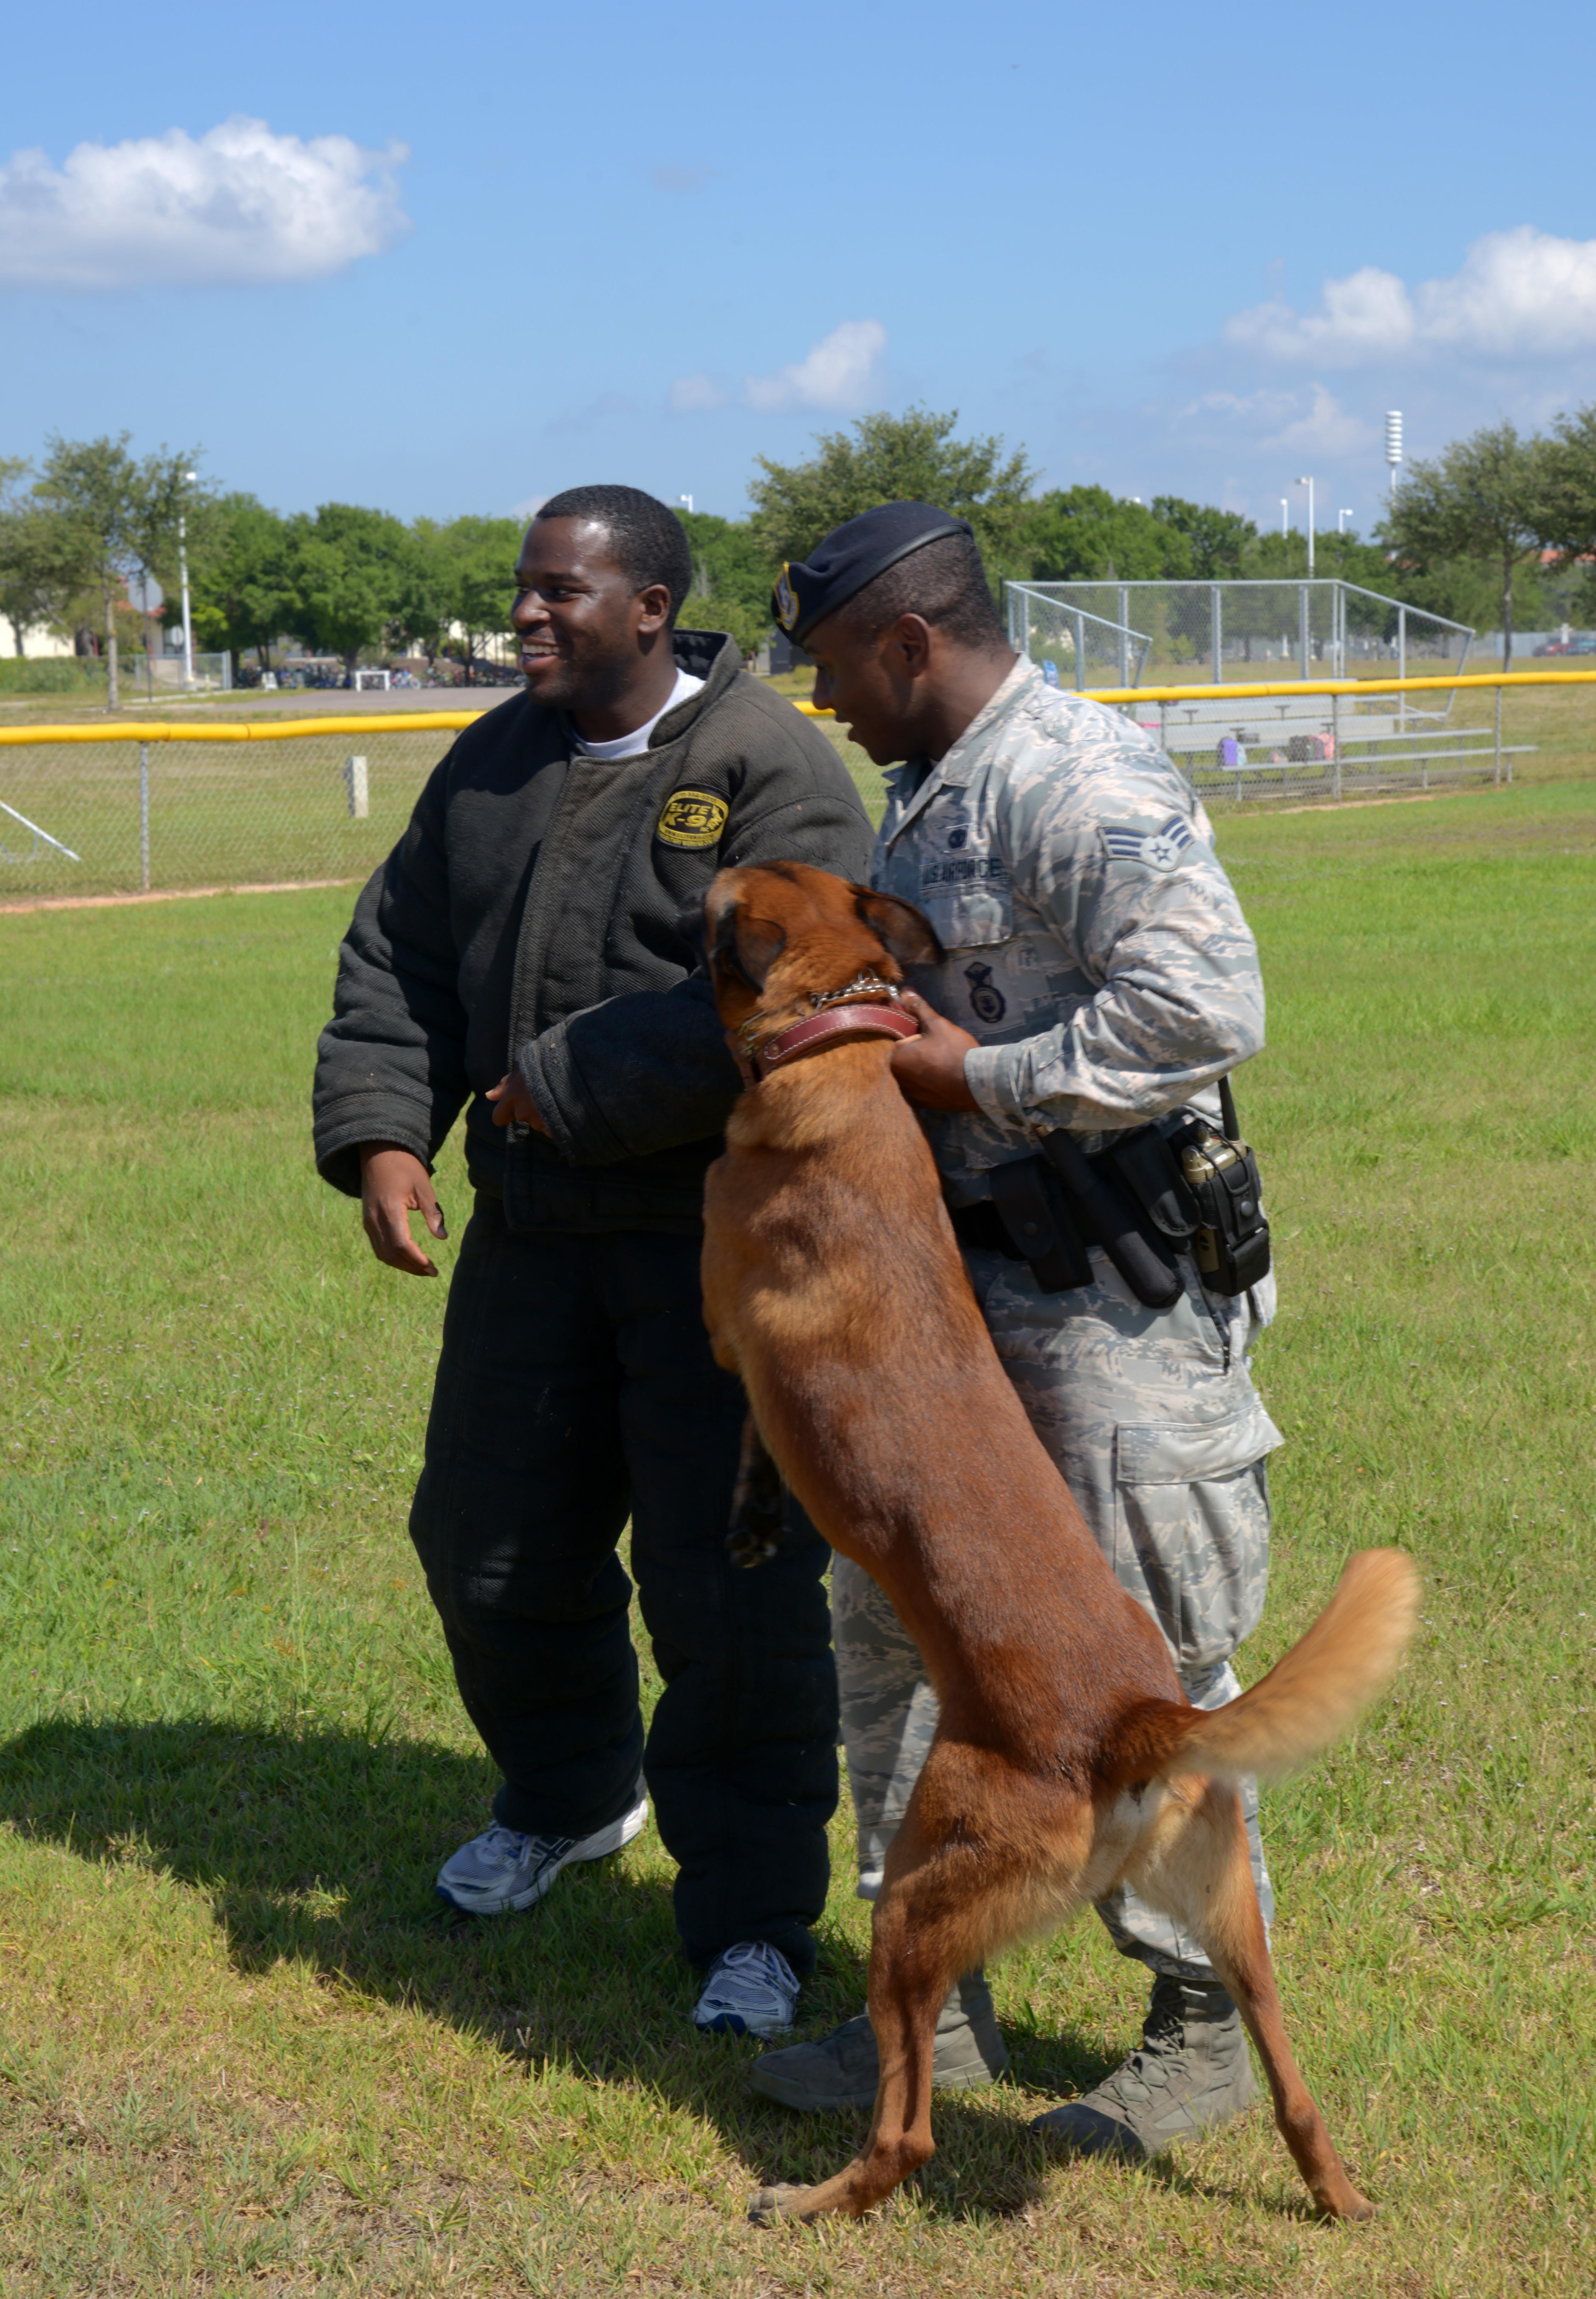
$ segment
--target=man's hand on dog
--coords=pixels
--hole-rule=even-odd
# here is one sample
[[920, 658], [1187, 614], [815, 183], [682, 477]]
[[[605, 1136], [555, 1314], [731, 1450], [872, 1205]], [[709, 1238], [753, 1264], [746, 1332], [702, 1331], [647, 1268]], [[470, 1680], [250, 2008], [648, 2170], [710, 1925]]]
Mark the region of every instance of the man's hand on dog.
[[375, 1142], [361, 1144], [363, 1224], [373, 1251], [379, 1262], [420, 1277], [438, 1274], [434, 1262], [411, 1235], [409, 1215], [420, 1212], [430, 1234], [440, 1241], [447, 1236], [446, 1224], [424, 1162], [411, 1150], [394, 1144]]
[[517, 1069], [507, 1074], [495, 1087], [488, 1089], [485, 1098], [495, 1106], [493, 1124], [503, 1129], [513, 1122], [524, 1123], [536, 1131], [546, 1134], [547, 1128], [521, 1073]]
[[965, 1054], [980, 1043], [972, 1034], [936, 1012], [916, 992], [905, 991], [901, 998], [903, 1007], [919, 1024], [919, 1036], [902, 1041], [894, 1049], [890, 1062], [895, 1081], [908, 1101], [921, 1108], [945, 1112], [976, 1111], [980, 1107], [965, 1080]]

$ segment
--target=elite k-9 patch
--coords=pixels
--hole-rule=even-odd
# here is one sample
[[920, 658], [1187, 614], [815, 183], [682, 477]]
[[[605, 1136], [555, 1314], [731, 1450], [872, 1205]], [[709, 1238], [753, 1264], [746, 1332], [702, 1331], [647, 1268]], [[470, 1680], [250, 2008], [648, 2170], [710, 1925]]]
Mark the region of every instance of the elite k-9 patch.
[[1176, 868], [1185, 849], [1196, 842], [1190, 826], [1179, 816], [1171, 816], [1157, 832], [1129, 825], [1104, 825], [1099, 832], [1110, 859], [1140, 862], [1156, 872], [1168, 873]]
[[686, 850], [706, 850], [719, 843], [728, 815], [728, 801], [721, 796], [687, 787], [671, 793], [657, 822], [655, 836], [668, 845]]

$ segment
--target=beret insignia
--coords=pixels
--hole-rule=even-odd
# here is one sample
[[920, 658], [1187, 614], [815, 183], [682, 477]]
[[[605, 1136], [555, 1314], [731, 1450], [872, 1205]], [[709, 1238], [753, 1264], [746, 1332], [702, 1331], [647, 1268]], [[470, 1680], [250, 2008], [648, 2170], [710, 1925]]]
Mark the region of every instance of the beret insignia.
[[774, 597], [777, 618], [783, 630], [790, 632], [797, 619], [799, 610], [799, 603], [791, 585], [788, 563], [784, 563], [781, 574], [775, 587]]
[[672, 793], [664, 806], [656, 826], [655, 836], [661, 842], [675, 848], [697, 851], [713, 848], [720, 840], [728, 814], [728, 801], [719, 795], [686, 787]]

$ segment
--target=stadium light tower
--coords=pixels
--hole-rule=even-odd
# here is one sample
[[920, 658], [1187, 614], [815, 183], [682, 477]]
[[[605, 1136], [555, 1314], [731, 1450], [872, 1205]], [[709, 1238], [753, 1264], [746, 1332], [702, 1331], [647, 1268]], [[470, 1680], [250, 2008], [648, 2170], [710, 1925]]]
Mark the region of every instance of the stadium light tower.
[[687, 509], [691, 516], [694, 512], [694, 498], [692, 494], [678, 494], [678, 502]]
[[1280, 500], [1282, 513], [1282, 532], [1283, 537], [1289, 534], [1289, 499], [1283, 496]]
[[1354, 514], [1351, 506], [1338, 510], [1338, 537], [1343, 533], [1342, 522]]
[[1308, 577], [1312, 580], [1314, 574], [1315, 518], [1314, 502], [1315, 479], [1311, 477], [1301, 477], [1295, 483], [1308, 489], [1308, 514], [1307, 531], [1308, 551]]
[[1385, 418], [1385, 458], [1390, 469], [1390, 493], [1393, 502], [1399, 466], [1403, 461], [1403, 419], [1401, 411], [1389, 411]]

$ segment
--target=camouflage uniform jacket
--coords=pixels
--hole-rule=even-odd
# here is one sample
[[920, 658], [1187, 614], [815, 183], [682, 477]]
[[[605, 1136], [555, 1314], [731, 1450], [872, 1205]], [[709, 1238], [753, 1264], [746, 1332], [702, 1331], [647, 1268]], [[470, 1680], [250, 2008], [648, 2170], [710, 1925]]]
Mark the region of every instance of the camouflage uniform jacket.
[[912, 768], [895, 769], [871, 868], [875, 885], [918, 904], [933, 922], [947, 953], [941, 964], [915, 970], [913, 987], [981, 1041], [965, 1069], [981, 1113], [928, 1117], [933, 1149], [954, 1204], [983, 1198], [992, 1166], [1033, 1154], [1043, 1132], [1062, 1126], [1085, 1137], [1143, 1124], [1198, 1098], [1217, 1115], [1217, 1100], [1202, 1091], [1262, 1046], [1264, 1001], [1256, 947], [1213, 846], [1211, 825], [1186, 780], [1145, 733], [1107, 707], [1049, 686], [1035, 666], [1020, 661], [946, 755], [915, 785]]

